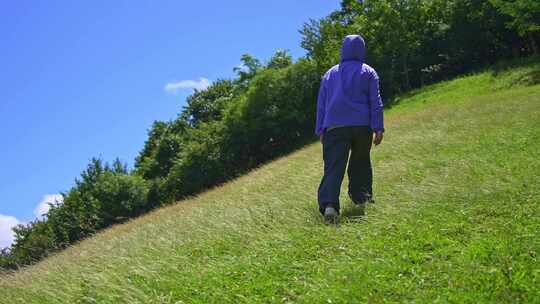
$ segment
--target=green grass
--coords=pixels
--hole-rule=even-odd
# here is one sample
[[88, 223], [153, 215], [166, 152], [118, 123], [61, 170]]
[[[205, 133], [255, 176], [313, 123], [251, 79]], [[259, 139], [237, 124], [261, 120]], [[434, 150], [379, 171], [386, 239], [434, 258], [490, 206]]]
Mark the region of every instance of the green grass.
[[322, 171], [321, 146], [316, 143], [258, 169], [236, 180], [198, 196], [105, 231], [22, 271], [0, 276], [0, 303], [336, 303], [379, 302], [459, 303], [540, 302], [540, 86], [537, 79], [540, 63], [533, 63], [496, 72], [490, 71], [434, 85], [407, 95], [386, 114], [387, 130], [385, 141], [373, 151], [376, 204], [368, 206], [367, 215], [359, 220], [349, 201], [343, 195], [344, 215], [339, 226], [325, 225], [318, 216], [315, 195]]

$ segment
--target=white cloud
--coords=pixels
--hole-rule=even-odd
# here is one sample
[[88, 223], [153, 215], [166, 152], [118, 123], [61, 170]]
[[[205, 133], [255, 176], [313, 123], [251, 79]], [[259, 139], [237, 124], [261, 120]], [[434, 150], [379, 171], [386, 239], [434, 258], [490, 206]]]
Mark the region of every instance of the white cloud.
[[38, 219], [42, 219], [47, 212], [49, 211], [50, 207], [49, 203], [54, 204], [63, 202], [63, 198], [62, 195], [58, 194], [46, 194], [48, 195], [44, 195], [42, 199], [34, 210], [34, 214]]
[[12, 230], [13, 227], [21, 223], [19, 220], [12, 216], [8, 216], [0, 214], [0, 249], [2, 248], [9, 247], [12, 243], [14, 239], [14, 234]]
[[174, 94], [178, 92], [178, 90], [183, 89], [192, 89], [203, 90], [207, 88], [210, 84], [210, 83], [209, 79], [201, 77], [199, 80], [184, 80], [167, 83], [164, 88], [165, 91]]

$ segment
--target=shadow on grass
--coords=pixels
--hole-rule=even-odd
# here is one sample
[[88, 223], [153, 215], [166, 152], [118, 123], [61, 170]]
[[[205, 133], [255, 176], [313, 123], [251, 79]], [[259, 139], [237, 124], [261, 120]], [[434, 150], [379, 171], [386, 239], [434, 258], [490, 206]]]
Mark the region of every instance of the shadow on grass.
[[[510, 87], [518, 85], [530, 86], [540, 84], [540, 57], [536, 56], [524, 58], [508, 62], [502, 62], [495, 64], [492, 68], [492, 74], [491, 72], [493, 78], [501, 78], [506, 77], [506, 87]], [[513, 70], [521, 67], [525, 68], [528, 70], [512, 74]]]
[[358, 206], [351, 203], [352, 204], [347, 204], [343, 209], [341, 213], [343, 220], [350, 222], [362, 222], [365, 217], [365, 206]]
[[336, 222], [329, 222], [325, 221], [322, 215], [317, 211], [316, 215], [321, 224], [333, 226], [338, 226], [342, 223], [359, 223], [364, 221], [365, 217], [365, 209], [355, 205], [352, 203], [342, 207], [340, 214]]
[[337, 226], [342, 222], [362, 222], [365, 218], [366, 211], [366, 206], [362, 207], [354, 204], [352, 202], [348, 202], [343, 204], [340, 211], [340, 215], [337, 222], [327, 222], [321, 214], [317, 208], [311, 208], [308, 212], [315, 218], [317, 223], [328, 225]]

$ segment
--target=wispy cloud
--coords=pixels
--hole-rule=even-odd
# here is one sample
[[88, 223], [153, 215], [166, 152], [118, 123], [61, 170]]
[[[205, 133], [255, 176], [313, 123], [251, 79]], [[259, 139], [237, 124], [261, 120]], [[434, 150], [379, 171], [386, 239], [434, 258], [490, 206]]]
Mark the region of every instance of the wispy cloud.
[[164, 88], [166, 92], [174, 94], [178, 92], [178, 90], [183, 89], [192, 89], [203, 90], [207, 88], [210, 84], [210, 83], [209, 79], [202, 77], [198, 79], [200, 80], [184, 80], [171, 82], [166, 84]]
[[0, 214], [0, 249], [2, 248], [9, 247], [12, 243], [14, 240], [14, 234], [12, 230], [13, 227], [21, 223], [18, 219], [12, 216], [9, 216]]
[[34, 210], [34, 215], [39, 219], [43, 219], [43, 218], [49, 210], [50, 208], [50, 204], [62, 203], [63, 199], [62, 195], [58, 194], [45, 194]]

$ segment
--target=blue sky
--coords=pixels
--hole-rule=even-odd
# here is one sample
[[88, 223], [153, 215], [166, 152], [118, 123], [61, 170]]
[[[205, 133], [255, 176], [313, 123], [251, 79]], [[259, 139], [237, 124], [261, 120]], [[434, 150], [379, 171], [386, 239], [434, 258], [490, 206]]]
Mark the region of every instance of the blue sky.
[[295, 59], [303, 55], [298, 30], [309, 18], [320, 18], [339, 7], [340, 0], [204, 1], [73, 1], [7, 0], [0, 2], [0, 158], [0, 248], [10, 242], [10, 226], [35, 219], [44, 201], [53, 201], [59, 192], [68, 190], [92, 157], [100, 157], [109, 162], [118, 156], [130, 165], [145, 141], [148, 129], [154, 120], [170, 120], [179, 113], [193, 87], [200, 87], [214, 80], [233, 76], [232, 68], [239, 65], [242, 53], [249, 53], [260, 59], [268, 59], [277, 48], [289, 49]]

